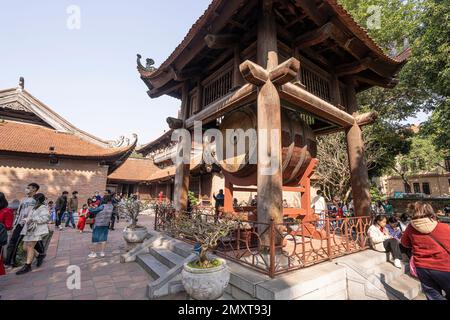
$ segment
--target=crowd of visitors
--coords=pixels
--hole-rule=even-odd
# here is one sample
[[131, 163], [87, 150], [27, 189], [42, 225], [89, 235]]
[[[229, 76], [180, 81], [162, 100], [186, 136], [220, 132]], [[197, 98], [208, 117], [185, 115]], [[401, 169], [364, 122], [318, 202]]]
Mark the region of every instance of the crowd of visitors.
[[114, 229], [115, 224], [119, 219], [119, 204], [127, 199], [124, 195], [114, 194], [109, 190], [105, 190], [102, 196], [98, 191], [80, 206], [78, 192], [74, 190], [69, 198], [69, 191], [63, 191], [56, 201], [50, 200], [42, 193], [38, 193], [40, 186], [35, 183], [30, 183], [25, 189], [25, 198], [20, 201], [9, 203], [4, 194], [0, 192], [0, 276], [6, 274], [6, 270], [19, 267], [18, 255], [19, 249], [23, 248], [25, 264], [15, 274], [21, 275], [31, 271], [34, 260], [38, 269], [43, 263], [46, 256], [45, 241], [50, 232], [49, 224], [55, 224], [55, 230], [62, 231], [69, 227], [76, 229], [79, 233], [83, 233], [86, 225], [89, 225], [92, 230], [92, 246], [89, 258], [96, 258], [99, 251], [100, 257], [104, 257], [109, 231]]

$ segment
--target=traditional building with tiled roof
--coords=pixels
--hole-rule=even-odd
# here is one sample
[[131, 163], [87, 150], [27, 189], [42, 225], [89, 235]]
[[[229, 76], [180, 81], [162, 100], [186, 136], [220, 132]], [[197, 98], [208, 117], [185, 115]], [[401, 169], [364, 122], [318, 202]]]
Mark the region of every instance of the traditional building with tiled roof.
[[19, 87], [0, 91], [0, 192], [4, 192], [9, 200], [18, 199], [24, 196], [23, 191], [27, 183], [36, 182], [41, 186], [41, 192], [45, 193], [48, 198], [54, 200], [63, 191], [78, 191], [82, 201], [93, 195], [95, 191], [105, 191], [107, 183], [107, 176], [119, 168], [131, 154], [136, 146], [137, 140], [136, 136], [132, 143], [124, 143], [124, 137], [120, 142], [105, 141], [77, 128], [59, 115], [24, 89], [24, 81], [21, 77]]

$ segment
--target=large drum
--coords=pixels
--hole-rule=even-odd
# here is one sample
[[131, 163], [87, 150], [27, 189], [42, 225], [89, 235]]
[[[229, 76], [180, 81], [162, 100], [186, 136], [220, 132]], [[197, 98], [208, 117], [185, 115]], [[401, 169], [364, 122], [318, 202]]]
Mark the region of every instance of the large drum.
[[[297, 186], [302, 175], [305, 171], [311, 160], [316, 157], [317, 150], [316, 145], [316, 138], [310, 126], [303, 121], [298, 113], [282, 108], [282, 152], [283, 184], [286, 186]], [[227, 135], [227, 130], [232, 129], [236, 130], [241, 129], [245, 132], [249, 129], [257, 129], [257, 117], [254, 107], [243, 107], [225, 116], [221, 122], [220, 129], [224, 138], [223, 151], [223, 160], [218, 162], [223, 170], [236, 177], [243, 178], [255, 173], [257, 169], [256, 165], [250, 163], [251, 156], [256, 156], [257, 152], [255, 147], [252, 151], [252, 146], [256, 146], [256, 143], [251, 144], [248, 137], [245, 140], [245, 148], [238, 153], [237, 146], [238, 139], [232, 135]], [[234, 154], [227, 157], [226, 149], [228, 137], [228, 144], [234, 146]]]

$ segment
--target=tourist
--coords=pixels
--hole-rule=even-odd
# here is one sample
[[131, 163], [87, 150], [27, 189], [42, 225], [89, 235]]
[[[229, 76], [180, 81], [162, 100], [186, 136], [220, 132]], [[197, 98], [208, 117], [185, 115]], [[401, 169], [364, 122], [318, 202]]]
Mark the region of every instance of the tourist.
[[224, 198], [224, 193], [223, 189], [220, 189], [218, 194], [213, 194], [213, 197], [215, 201], [215, 205], [216, 211], [219, 208], [224, 206], [224, 202], [225, 196]]
[[64, 221], [65, 216], [68, 208], [68, 200], [67, 198], [69, 193], [66, 191], [64, 191], [61, 196], [57, 199], [55, 206], [56, 214], [57, 214], [56, 227], [60, 229], [58, 230], [63, 230], [62, 224]]
[[368, 230], [368, 235], [370, 242], [372, 248], [377, 251], [382, 252], [390, 252], [394, 259], [394, 263], [395, 267], [400, 268], [402, 267], [401, 262], [402, 254], [399, 241], [395, 239], [390, 235], [386, 226], [387, 221], [386, 216], [382, 215], [377, 215], [372, 226]]
[[89, 253], [89, 258], [96, 258], [98, 249], [100, 249], [100, 256], [103, 257], [105, 256], [105, 250], [107, 242], [109, 227], [110, 222], [113, 210], [112, 198], [108, 195], [103, 198], [103, 204], [96, 208], [88, 210], [95, 215], [95, 222], [92, 237], [92, 242], [93, 246], [90, 255]]
[[348, 216], [351, 217], [354, 215], [354, 204], [353, 199], [349, 202], [348, 209]]
[[253, 199], [251, 201], [250, 206], [255, 207], [257, 207], [257, 201], [258, 203], [257, 199], [257, 195], [255, 195]]
[[235, 198], [233, 200], [233, 206], [234, 208], [238, 208], [239, 206], [238, 200], [239, 199]]
[[114, 231], [115, 229], [115, 224], [116, 220], [119, 220], [119, 209], [120, 197], [116, 193], [113, 195], [112, 196], [113, 212], [111, 218], [110, 226], [110, 230]]
[[55, 206], [53, 201], [49, 201], [47, 207], [49, 211], [50, 217], [50, 222], [51, 224], [55, 224], [57, 218], [56, 213]]
[[89, 214], [89, 209], [87, 204], [84, 204], [80, 210], [79, 212], [79, 216], [77, 226], [77, 230], [81, 233], [83, 233], [86, 223], [86, 220]]
[[[41, 187], [35, 183], [31, 183], [26, 187], [25, 191], [26, 197], [21, 201], [17, 210], [16, 217], [14, 224], [14, 229], [8, 244], [7, 251], [7, 256], [5, 261], [5, 265], [9, 268], [17, 266], [16, 258], [18, 247], [23, 237], [21, 233], [24, 226], [24, 220], [28, 217], [36, 203], [34, 196]], [[38, 267], [42, 264], [45, 257], [45, 249], [42, 241], [38, 241], [35, 246], [35, 249], [39, 252], [39, 256], [37, 258], [37, 265]]]
[[399, 222], [399, 226], [403, 234], [405, 231], [410, 222], [409, 215], [406, 213], [402, 213], [404, 214], [400, 215]]
[[162, 203], [165, 197], [164, 198], [164, 194], [161, 190], [158, 195], [158, 199], [159, 203]]
[[[415, 210], [410, 223], [403, 235], [401, 241], [402, 245], [412, 249], [412, 263], [415, 267], [417, 275], [422, 285], [422, 288], [428, 300], [450, 300], [450, 225], [438, 222], [437, 218], [431, 205], [420, 202], [415, 203]], [[445, 292], [445, 297], [442, 293]]]
[[88, 210], [88, 214], [86, 220], [86, 224], [90, 224], [89, 225], [92, 231], [93, 227], [94, 229], [95, 215], [89, 211], [91, 210], [89, 209], [94, 209], [98, 207], [96, 198], [95, 197], [92, 199], [88, 199], [87, 202]]
[[74, 214], [78, 212], [78, 192], [76, 191], [73, 192], [72, 193], [72, 197], [69, 199], [68, 204], [68, 211], [67, 209], [68, 214], [68, 218], [66, 222], [65, 227], [68, 227], [70, 222], [71, 225], [74, 230], [76, 228], [74, 218]]
[[382, 202], [379, 200], [378, 200], [375, 205], [375, 210], [374, 210], [376, 215], [384, 215], [385, 213], [385, 212]]
[[6, 274], [3, 261], [3, 248], [7, 243], [7, 231], [12, 230], [14, 222], [14, 215], [13, 211], [8, 206], [8, 202], [4, 194], [5, 193], [0, 192], [0, 276], [4, 275]]
[[391, 216], [394, 214], [394, 209], [392, 205], [390, 204], [388, 200], [385, 200], [383, 206], [384, 211], [386, 215]]
[[318, 190], [315, 197], [312, 200], [311, 208], [313, 208], [316, 215], [318, 215], [318, 219], [317, 228], [322, 229], [324, 225], [325, 216], [327, 208], [327, 205], [324, 197], [323, 196], [323, 192], [320, 190]]
[[286, 199], [284, 199], [283, 202], [283, 208], [289, 208], [289, 207], [288, 203]]
[[31, 265], [35, 257], [40, 255], [35, 249], [37, 242], [42, 241], [44, 237], [48, 235], [49, 231], [47, 223], [49, 222], [50, 216], [49, 212], [45, 204], [45, 194], [39, 193], [34, 195], [35, 205], [28, 216], [22, 220], [24, 227], [21, 233], [23, 237], [23, 250], [27, 252], [26, 263], [15, 275], [21, 275], [31, 271]]
[[94, 197], [97, 199], [94, 201], [98, 201], [99, 204], [101, 204], [102, 200], [102, 196], [101, 198], [99, 191], [96, 191], [94, 195]]
[[396, 239], [399, 240], [401, 239], [402, 232], [400, 228], [399, 227], [399, 223], [396, 217], [392, 216], [388, 218], [388, 222], [386, 226], [387, 229], [391, 237]]

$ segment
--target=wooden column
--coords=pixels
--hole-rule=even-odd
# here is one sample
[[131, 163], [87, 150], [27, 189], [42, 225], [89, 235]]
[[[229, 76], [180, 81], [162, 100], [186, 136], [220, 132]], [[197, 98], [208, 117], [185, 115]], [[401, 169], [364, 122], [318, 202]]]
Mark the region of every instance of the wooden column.
[[241, 64], [240, 49], [239, 44], [234, 47], [233, 68], [233, 88], [236, 89], [244, 85], [245, 83], [239, 68], [240, 64]]
[[[355, 121], [354, 125], [346, 130], [346, 134], [347, 146], [350, 170], [350, 175], [355, 213], [356, 216], [365, 216], [370, 214], [370, 205], [371, 201], [370, 196], [370, 186], [367, 167], [364, 155], [364, 143], [360, 126]], [[348, 105], [347, 113], [355, 114], [358, 108], [357, 104], [355, 87], [353, 83], [349, 82], [346, 90]]]
[[262, 0], [262, 6], [258, 22], [257, 54], [257, 64], [269, 71], [275, 68], [278, 64], [278, 53], [277, 36], [276, 23], [272, 7], [272, 0]]
[[230, 213], [234, 212], [233, 203], [233, 196], [234, 192], [233, 188], [233, 184], [225, 177], [225, 181], [224, 200], [224, 212], [229, 213]]
[[[175, 177], [174, 190], [174, 206], [177, 211], [183, 211], [187, 210], [187, 204], [189, 187], [190, 167], [190, 163], [186, 164], [181, 162], [182, 163], [177, 164]], [[189, 103], [189, 95], [188, 90], [187, 83], [186, 81], [182, 89], [182, 112], [183, 128], [185, 128], [185, 123], [188, 115]], [[183, 151], [183, 146], [180, 142], [178, 145], [178, 155]]]
[[[258, 222], [265, 223], [270, 223], [271, 219], [276, 223], [281, 223], [283, 218], [282, 197], [282, 165], [281, 132], [281, 102], [278, 92], [271, 79], [268, 79], [265, 84], [258, 88], [257, 110], [258, 124], [258, 171], [257, 175], [258, 195], [257, 212]], [[272, 1], [262, 0], [262, 8], [258, 23], [257, 58], [258, 64], [269, 72], [278, 66], [277, 32], [275, 19], [272, 8]], [[272, 174], [268, 175], [264, 172], [264, 168], [261, 163], [261, 160], [267, 157], [273, 159], [273, 162], [278, 161], [278, 170]], [[278, 141], [274, 144], [272, 144], [273, 131], [278, 131]], [[261, 138], [267, 139], [268, 148], [261, 148]], [[270, 239], [266, 239], [262, 239], [265, 244]], [[263, 131], [267, 134], [260, 135]]]

